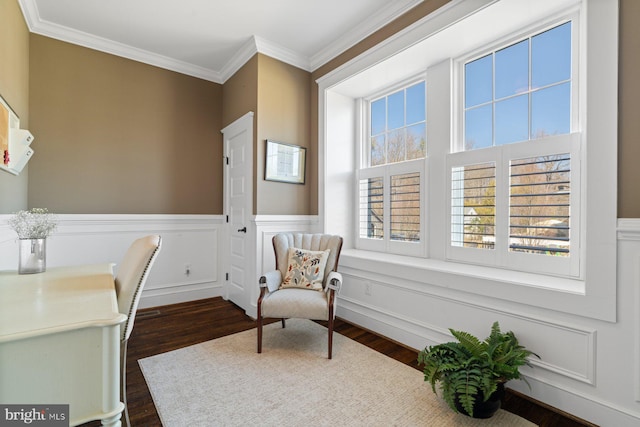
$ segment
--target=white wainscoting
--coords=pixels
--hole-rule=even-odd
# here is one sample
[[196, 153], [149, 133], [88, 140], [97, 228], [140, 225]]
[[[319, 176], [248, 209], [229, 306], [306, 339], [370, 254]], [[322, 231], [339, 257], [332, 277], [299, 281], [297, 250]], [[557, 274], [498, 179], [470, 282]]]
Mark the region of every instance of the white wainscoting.
[[[452, 339], [447, 328], [463, 329], [482, 336], [487, 335], [493, 321], [498, 320], [503, 330], [514, 330], [523, 344], [540, 354], [541, 359], [532, 361], [534, 367], [522, 369], [532, 388], [521, 381], [510, 381], [510, 387], [550, 405], [602, 426], [628, 427], [640, 425], [640, 219], [620, 219], [618, 223], [617, 316], [615, 323], [485, 296], [477, 292], [468, 292], [431, 284], [428, 275], [407, 280], [400, 272], [404, 266], [381, 262], [365, 269], [362, 263], [349, 261], [349, 248], [341, 256], [339, 269], [344, 275], [344, 285], [338, 301], [337, 316], [416, 349]], [[145, 234], [158, 233], [163, 236], [163, 246], [142, 298], [143, 306], [148, 307], [223, 295], [224, 274], [221, 255], [225, 250], [223, 237], [225, 229], [224, 217], [213, 215], [61, 215], [60, 229], [49, 240], [48, 262], [49, 266], [107, 262], [118, 263], [132, 240]], [[273, 234], [286, 231], [319, 232], [320, 222], [316, 216], [256, 216], [256, 272], [271, 270], [275, 266], [271, 241]], [[17, 265], [17, 242], [14, 234], [6, 224], [7, 215], [0, 215], [0, 269], [15, 269]], [[189, 276], [184, 273], [186, 263], [191, 267]]]
[[510, 387], [541, 401], [602, 426], [640, 426], [640, 219], [620, 219], [618, 223], [617, 303], [618, 315], [614, 323], [487, 296], [477, 289], [465, 291], [448, 287], [434, 281], [435, 272], [426, 270], [422, 276], [405, 273], [407, 266], [378, 260], [374, 263], [362, 263], [362, 254], [347, 249], [339, 261], [344, 283], [338, 303], [337, 316], [416, 349], [453, 339], [447, 328], [467, 330], [482, 337], [488, 335], [492, 323], [497, 320], [503, 330], [513, 330], [525, 346], [539, 353], [541, 360], [532, 359], [533, 368], [522, 368], [531, 388], [522, 381], [510, 381]]
[[[137, 238], [150, 234], [162, 235], [162, 248], [147, 281], [140, 303], [140, 308], [164, 305], [223, 295], [224, 277], [221, 262], [222, 238], [225, 224], [222, 215], [58, 215], [59, 227], [47, 242], [47, 267], [111, 262], [116, 264], [115, 271], [131, 242]], [[17, 269], [18, 247], [16, 234], [5, 224], [10, 215], [1, 215], [0, 220], [0, 269]]]

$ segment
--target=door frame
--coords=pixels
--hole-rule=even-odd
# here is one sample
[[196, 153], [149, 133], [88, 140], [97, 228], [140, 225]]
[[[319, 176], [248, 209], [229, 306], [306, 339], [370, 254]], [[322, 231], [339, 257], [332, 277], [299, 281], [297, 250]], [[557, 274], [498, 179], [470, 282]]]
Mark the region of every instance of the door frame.
[[[253, 163], [255, 139], [254, 132], [254, 113], [250, 111], [221, 130], [223, 134], [223, 214], [225, 218], [224, 235], [222, 239], [224, 243], [221, 247], [224, 272], [224, 285], [223, 298], [229, 300], [230, 276], [231, 272], [230, 247], [232, 234], [230, 216], [230, 210], [229, 147], [228, 137], [246, 131], [251, 135], [251, 140], [248, 148], [246, 161], [251, 165], [250, 177], [246, 181], [246, 191], [251, 194], [250, 202], [247, 208], [249, 213], [245, 219], [247, 230], [245, 240], [247, 249], [244, 276], [246, 281], [251, 281], [255, 276], [255, 228], [253, 220], [253, 177], [254, 173]], [[247, 315], [256, 319], [257, 314], [256, 305], [253, 299], [257, 297], [257, 292], [250, 283], [245, 283], [245, 292], [248, 292], [249, 303], [244, 308]], [[257, 289], [257, 278], [254, 286]]]

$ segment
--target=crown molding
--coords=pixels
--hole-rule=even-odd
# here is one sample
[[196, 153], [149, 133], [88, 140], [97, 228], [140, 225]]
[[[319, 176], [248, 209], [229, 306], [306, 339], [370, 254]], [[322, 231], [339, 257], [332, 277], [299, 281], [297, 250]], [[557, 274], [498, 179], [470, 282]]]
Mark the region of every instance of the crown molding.
[[223, 83], [236, 73], [242, 66], [258, 52], [255, 37], [252, 37], [244, 43], [233, 57], [227, 63], [220, 72], [221, 79]]
[[346, 34], [342, 35], [310, 58], [310, 68], [312, 72], [317, 69], [383, 27], [424, 1], [425, 0], [411, 0], [401, 4], [397, 4], [393, 2], [388, 2], [386, 6], [380, 9]]
[[299, 55], [293, 51], [266, 40], [257, 36], [253, 36], [243, 44], [239, 50], [225, 66], [220, 73], [221, 78], [223, 82], [232, 76], [250, 59], [257, 53], [263, 54], [283, 62], [310, 72], [309, 61], [306, 57]]
[[209, 69], [134, 47], [63, 26], [42, 20], [39, 15], [35, 0], [19, 0], [25, 19], [30, 31], [34, 33], [96, 50], [166, 69], [217, 83], [222, 83], [220, 73]]
[[310, 72], [311, 71], [309, 58], [303, 55], [301, 55], [291, 50], [271, 42], [265, 39], [255, 36], [254, 37], [256, 42], [257, 50], [261, 53], [286, 63]]
[[222, 69], [218, 71], [199, 66], [87, 33], [41, 19], [35, 0], [18, 0], [30, 32], [125, 58], [221, 84], [229, 78], [257, 53], [261, 53], [309, 72], [313, 71], [423, 1], [424, 0], [409, 0], [399, 5], [391, 2], [361, 23], [310, 58], [257, 36], [252, 36], [225, 65]]

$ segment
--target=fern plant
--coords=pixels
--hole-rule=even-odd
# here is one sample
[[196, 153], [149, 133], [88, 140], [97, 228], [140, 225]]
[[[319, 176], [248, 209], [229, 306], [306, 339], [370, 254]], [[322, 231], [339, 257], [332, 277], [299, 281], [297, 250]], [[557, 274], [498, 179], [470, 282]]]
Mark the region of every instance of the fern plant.
[[482, 341], [468, 332], [449, 329], [458, 342], [449, 342], [427, 347], [418, 354], [418, 363], [423, 364], [424, 379], [431, 384], [433, 392], [436, 393], [436, 384], [440, 385], [442, 397], [453, 410], [457, 412], [456, 399], [468, 415], [473, 416], [475, 403], [479, 398], [486, 402], [497, 389], [498, 385], [513, 379], [527, 379], [521, 376], [519, 368], [524, 365], [530, 365], [527, 358], [532, 355], [540, 357], [520, 344], [512, 331], [502, 333], [497, 321], [492, 326], [490, 335]]

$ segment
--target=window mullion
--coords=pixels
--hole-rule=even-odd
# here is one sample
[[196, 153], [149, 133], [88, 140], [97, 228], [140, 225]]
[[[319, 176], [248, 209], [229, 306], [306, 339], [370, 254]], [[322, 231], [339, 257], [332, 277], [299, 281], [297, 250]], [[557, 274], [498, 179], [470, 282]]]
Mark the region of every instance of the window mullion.
[[496, 247], [497, 264], [500, 266], [506, 266], [506, 256], [509, 244], [509, 160], [505, 153], [506, 149], [502, 148], [497, 150], [496, 169]]
[[391, 218], [391, 177], [389, 171], [389, 166], [384, 166], [383, 183], [383, 203], [384, 221], [383, 225], [385, 246], [385, 250], [389, 252], [389, 247], [391, 228], [390, 224]]

